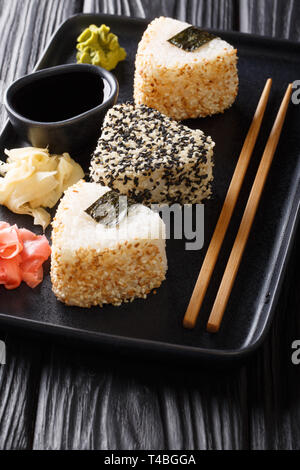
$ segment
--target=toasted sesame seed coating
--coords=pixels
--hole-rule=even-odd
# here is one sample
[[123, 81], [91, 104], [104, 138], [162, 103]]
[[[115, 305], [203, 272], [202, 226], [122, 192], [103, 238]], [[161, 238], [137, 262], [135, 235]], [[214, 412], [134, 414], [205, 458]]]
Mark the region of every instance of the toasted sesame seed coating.
[[[164, 224], [160, 217], [149, 209], [141, 206], [136, 206], [130, 209], [127, 218], [117, 228], [109, 229], [96, 222], [86, 214], [85, 210], [93, 200], [105, 193], [108, 189], [94, 183], [88, 183], [81, 181], [67, 190], [60, 204], [53, 222], [51, 266], [51, 278], [53, 291], [59, 300], [68, 305], [88, 308], [94, 306], [102, 306], [106, 304], [112, 304], [118, 306], [123, 302], [129, 302], [137, 298], [145, 298], [154, 289], [158, 288], [165, 279], [167, 268], [167, 262], [165, 250], [165, 235]], [[148, 224], [158, 228], [153, 237], [146, 238]]]
[[134, 86], [134, 98], [137, 105], [144, 104], [157, 110], [179, 121], [191, 118], [203, 117], [223, 112], [233, 104], [237, 96], [239, 83], [237, 64], [237, 50], [218, 37], [205, 46], [194, 52], [186, 52], [167, 42], [169, 38], [191, 25], [169, 18], [160, 17], [151, 22], [144, 34], [138, 48], [136, 59], [136, 64]]
[[[73, 263], [65, 263], [59, 250], [54, 250], [52, 257], [51, 276], [53, 290], [58, 299], [68, 305], [89, 308], [93, 306], [108, 304], [119, 306], [126, 301], [132, 301], [136, 298], [145, 298], [153, 289], [158, 288], [165, 279], [165, 269], [157, 246], [145, 241], [140, 241], [135, 244], [120, 245], [113, 250], [106, 250], [100, 253], [93, 249], [84, 249], [75, 251]], [[53, 239], [55, 245], [55, 233]]]

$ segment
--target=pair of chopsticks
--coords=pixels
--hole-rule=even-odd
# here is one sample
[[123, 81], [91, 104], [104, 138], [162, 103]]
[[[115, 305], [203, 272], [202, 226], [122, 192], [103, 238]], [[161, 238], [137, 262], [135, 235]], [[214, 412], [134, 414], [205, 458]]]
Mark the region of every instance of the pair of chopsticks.
[[[212, 275], [241, 189], [257, 139], [265, 112], [273, 80], [268, 79], [259, 102], [251, 125], [240, 155], [217, 225], [205, 258], [184, 319], [184, 327], [190, 329], [194, 328]], [[266, 181], [281, 134], [292, 92], [292, 83], [287, 89], [263, 154], [241, 223], [240, 227], [219, 288], [207, 325], [207, 330], [213, 334], [219, 331], [223, 317], [239, 268]]]

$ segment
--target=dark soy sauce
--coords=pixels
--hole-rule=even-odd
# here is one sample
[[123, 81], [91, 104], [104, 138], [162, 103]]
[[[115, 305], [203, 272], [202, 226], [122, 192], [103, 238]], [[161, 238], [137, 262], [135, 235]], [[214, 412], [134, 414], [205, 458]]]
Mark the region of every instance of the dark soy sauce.
[[83, 71], [77, 72], [70, 72], [54, 76], [40, 78], [25, 86], [20, 90], [16, 92], [12, 103], [16, 111], [24, 117], [31, 120], [46, 123], [63, 121], [72, 118], [90, 110], [102, 104], [109, 90], [109, 85], [107, 81], [95, 73]]

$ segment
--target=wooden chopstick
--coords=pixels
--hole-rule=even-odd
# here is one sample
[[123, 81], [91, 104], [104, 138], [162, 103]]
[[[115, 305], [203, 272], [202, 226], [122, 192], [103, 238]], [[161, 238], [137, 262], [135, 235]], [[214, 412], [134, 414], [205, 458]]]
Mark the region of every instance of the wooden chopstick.
[[269, 138], [257, 172], [243, 217], [228, 263], [223, 276], [220, 286], [207, 326], [208, 331], [214, 333], [219, 330], [222, 320], [236, 277], [252, 226], [267, 178], [273, 159], [280, 137], [291, 97], [292, 89], [292, 84], [290, 84], [287, 89]]
[[253, 151], [259, 132], [264, 115], [272, 84], [272, 80], [268, 79], [262, 94], [241, 152], [223, 207], [209, 247], [205, 258], [186, 313], [183, 322], [184, 327], [191, 329], [195, 327], [198, 315], [206, 293], [207, 289], [223, 243], [225, 235], [233, 213], [244, 179]]

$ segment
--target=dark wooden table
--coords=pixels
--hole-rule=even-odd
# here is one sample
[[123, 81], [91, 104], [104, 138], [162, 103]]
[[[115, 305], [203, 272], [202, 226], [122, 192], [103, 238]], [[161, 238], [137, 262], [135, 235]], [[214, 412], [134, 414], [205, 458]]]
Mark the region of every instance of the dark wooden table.
[[[300, 337], [299, 245], [295, 243], [278, 304], [272, 329], [263, 347], [250, 362], [232, 370], [205, 370], [198, 368], [187, 370], [175, 364], [164, 365], [125, 359], [112, 359], [99, 351], [64, 345], [42, 338], [33, 340], [17, 331], [0, 331], [0, 339], [5, 340], [7, 346], [8, 364], [0, 369], [0, 449], [145, 449], [149, 450], [230, 449], [300, 449], [300, 367], [291, 364], [292, 342]], [[102, 12], [153, 18], [161, 14], [174, 17], [208, 27], [255, 33], [300, 40], [300, 2], [292, 0], [42, 0], [0, 0], [0, 27], [1, 35], [0, 60], [1, 80], [6, 84], [32, 70], [53, 31], [70, 15], [81, 12]], [[5, 121], [5, 111], [0, 104], [0, 125]]]

